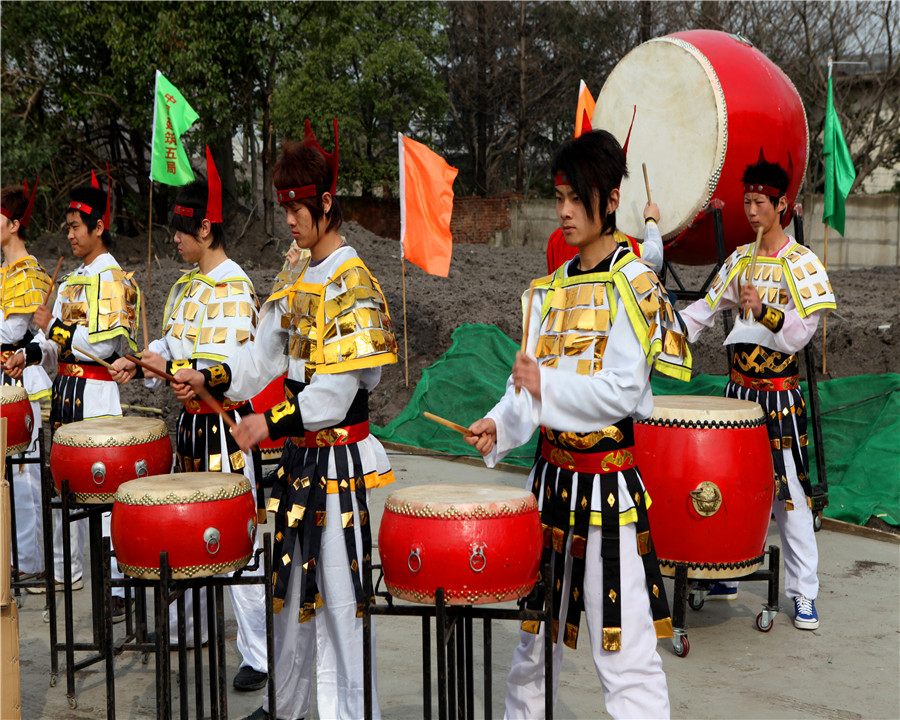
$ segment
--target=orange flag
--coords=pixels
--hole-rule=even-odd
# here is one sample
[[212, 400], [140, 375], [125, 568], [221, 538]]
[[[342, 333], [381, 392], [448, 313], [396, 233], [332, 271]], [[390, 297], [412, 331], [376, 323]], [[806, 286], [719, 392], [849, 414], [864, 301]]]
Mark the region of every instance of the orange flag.
[[398, 133], [400, 173], [401, 219], [401, 256], [420, 267], [427, 273], [446, 277], [449, 272], [452, 247], [452, 238], [450, 227], [453, 199], [452, 185], [459, 170], [448, 165], [444, 159], [424, 145]]
[[574, 137], [577, 138], [584, 132], [588, 132], [592, 129], [591, 124], [591, 119], [594, 113], [595, 107], [595, 102], [590, 93], [584, 81], [582, 79], [580, 83], [576, 113], [576, 120]]

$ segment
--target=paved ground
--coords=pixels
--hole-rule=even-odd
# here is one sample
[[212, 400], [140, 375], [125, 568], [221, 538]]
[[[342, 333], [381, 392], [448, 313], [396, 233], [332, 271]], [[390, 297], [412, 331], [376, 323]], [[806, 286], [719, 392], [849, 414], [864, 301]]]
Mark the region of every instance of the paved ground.
[[[707, 602], [699, 612], [688, 611], [690, 653], [684, 659], [673, 655], [671, 640], [661, 640], [659, 646], [668, 680], [673, 718], [827, 718], [843, 720], [900, 717], [900, 554], [896, 536], [877, 539], [838, 532], [829, 522], [819, 535], [821, 592], [817, 605], [823, 624], [814, 632], [794, 630], [790, 612], [780, 612], [770, 633], [757, 631], [753, 622], [765, 601], [766, 583], [744, 583], [735, 602]], [[71, 710], [66, 699], [64, 667], [58, 685], [50, 688], [48, 626], [42, 621], [44, 597], [30, 595], [20, 610], [20, 644], [23, 715], [25, 719], [102, 718], [107, 713], [103, 664], [98, 664], [76, 673], [77, 708]], [[421, 678], [422, 665], [420, 623], [416, 618], [377, 618], [378, 677], [382, 711], [385, 719], [412, 720], [423, 717]], [[464, 462], [391, 452], [399, 487], [429, 483], [493, 483], [522, 488], [525, 476], [515, 471], [492, 471]], [[558, 718], [605, 718], [602, 694], [585, 641], [579, 649], [566, 653], [560, 699], [555, 713]], [[118, 718], [156, 718], [154, 659], [143, 665], [138, 653], [125, 653], [116, 659], [116, 712]], [[503, 685], [516, 638], [516, 625], [510, 622], [493, 623], [493, 717], [502, 717]], [[259, 706], [260, 694], [228, 692], [228, 717], [241, 718]], [[78, 639], [88, 639], [91, 607], [89, 590], [75, 592]], [[230, 679], [237, 667], [236, 630], [228, 605], [226, 629]], [[376, 496], [371, 512], [377, 528], [388, 490]], [[482, 674], [481, 646], [476, 632], [476, 679]], [[483, 717], [483, 691], [476, 685], [476, 717]], [[777, 528], [770, 528], [769, 543], [778, 544]], [[787, 610], [791, 603], [782, 595], [781, 608]], [[673, 584], [666, 582], [670, 598]]]

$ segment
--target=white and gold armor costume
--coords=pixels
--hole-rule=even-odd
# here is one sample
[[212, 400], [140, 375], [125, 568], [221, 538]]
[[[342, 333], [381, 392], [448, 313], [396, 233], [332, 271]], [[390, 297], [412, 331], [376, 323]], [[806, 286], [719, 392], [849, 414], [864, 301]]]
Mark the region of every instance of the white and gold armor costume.
[[[728, 348], [730, 374], [725, 396], [759, 403], [765, 412], [774, 465], [776, 497], [773, 508], [781, 537], [785, 568], [785, 593], [792, 598], [801, 596], [814, 600], [818, 592], [817, 565], [818, 556], [810, 507], [812, 488], [808, 473], [806, 404], [799, 386], [799, 363], [797, 355], [813, 337], [821, 313], [836, 307], [834, 294], [824, 268], [814, 253], [788, 236], [788, 242], [772, 257], [758, 256], [752, 283], [757, 288], [764, 311], [758, 321], [747, 310], [738, 318], [724, 343]], [[726, 261], [705, 298], [695, 302], [680, 312], [693, 342], [704, 328], [713, 326], [718, 311], [739, 308], [741, 286], [748, 282], [747, 276], [752, 262], [752, 245], [740, 246]]]
[[[362, 615], [362, 563], [372, 550], [368, 508], [370, 490], [394, 481], [385, 449], [368, 431], [368, 393], [379, 383], [382, 365], [397, 362], [397, 347], [389, 314], [378, 283], [351, 247], [344, 245], [318, 263], [302, 258], [291, 285], [287, 274], [281, 278], [282, 287], [263, 305], [256, 341], [220, 366], [204, 371], [211, 391], [223, 390], [234, 401], [252, 399], [271, 381], [287, 371], [286, 400], [265, 413], [272, 438], [288, 436], [268, 505], [275, 514], [274, 589], [276, 614], [276, 688], [279, 717], [308, 716], [314, 668], [317, 680], [317, 706], [320, 717], [363, 717]], [[376, 692], [373, 704], [375, 717], [380, 717]]]
[[[559, 267], [553, 275], [535, 282], [526, 350], [540, 366], [541, 400], [524, 389], [517, 395], [510, 377], [504, 396], [486, 416], [496, 422], [497, 442], [484, 461], [490, 468], [542, 427], [539, 456], [527, 481], [539, 504], [544, 535], [544, 563], [549, 563], [554, 577], [554, 704], [557, 693], [563, 646], [576, 646], [582, 609], [587, 621], [595, 663], [603, 683], [607, 709], [612, 716], [659, 717], [668, 715], [668, 691], [656, 645], [657, 636], [671, 636], [672, 629], [658, 565], [650, 538], [646, 509], [649, 501], [633, 457], [633, 420], [647, 418], [654, 409], [649, 377], [651, 367], [677, 378], [689, 378], [690, 353], [668, 297], [655, 274], [632, 253], [620, 247], [593, 271], [577, 271], [578, 258]], [[531, 623], [523, 625], [507, 684], [507, 718], [529, 718], [543, 714], [543, 634]], [[638, 678], [620, 668], [642, 667]]]
[[5, 375], [1, 366], [10, 355], [25, 347], [33, 336], [31, 325], [34, 311], [44, 300], [50, 288], [50, 278], [34, 257], [28, 255], [0, 269], [0, 304], [3, 320], [0, 324], [0, 382], [23, 387], [28, 394], [34, 420], [31, 446], [24, 452], [13, 458], [13, 490], [15, 497], [18, 570], [23, 573], [39, 573], [43, 571], [40, 465], [36, 462], [20, 463], [17, 459], [37, 460], [40, 454], [37, 441], [41, 423], [40, 400], [50, 397], [52, 384], [45, 370], [38, 366], [25, 367], [22, 379], [14, 380]]

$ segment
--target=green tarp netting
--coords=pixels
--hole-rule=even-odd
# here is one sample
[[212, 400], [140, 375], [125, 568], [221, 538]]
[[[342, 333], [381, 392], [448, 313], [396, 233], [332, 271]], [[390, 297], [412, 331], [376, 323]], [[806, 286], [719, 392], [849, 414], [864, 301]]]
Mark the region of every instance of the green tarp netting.
[[[873, 516], [893, 525], [900, 524], [900, 378], [900, 374], [892, 373], [881, 375], [867, 375], [819, 382], [818, 387], [828, 485], [829, 503], [825, 516], [863, 526]], [[485, 415], [502, 395], [518, 345], [493, 326], [464, 324], [454, 332], [450, 349], [433, 365], [425, 370], [407, 407], [385, 428], [373, 427], [373, 433], [381, 440], [457, 455], [476, 456], [474, 449], [463, 441], [461, 435], [423, 417], [424, 410], [466, 426]], [[658, 395], [683, 394], [722, 396], [726, 377], [701, 375], [686, 383], [654, 375], [652, 379], [653, 392]], [[526, 467], [532, 465], [537, 441], [537, 432], [530, 442], [506, 458], [506, 462]], [[809, 453], [813, 480], [817, 478], [812, 422], [809, 427]], [[808, 388], [802, 383], [808, 401]]]

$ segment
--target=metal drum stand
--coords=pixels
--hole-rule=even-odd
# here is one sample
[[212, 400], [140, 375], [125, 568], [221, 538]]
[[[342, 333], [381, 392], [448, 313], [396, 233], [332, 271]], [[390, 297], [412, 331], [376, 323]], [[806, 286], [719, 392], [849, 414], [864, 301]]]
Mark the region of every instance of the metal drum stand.
[[[552, 690], [553, 664], [551, 574], [548, 566], [543, 567], [542, 583], [536, 588], [544, 607], [541, 611], [493, 608], [480, 605], [449, 605], [445, 603], [444, 588], [435, 589], [435, 605], [395, 605], [393, 595], [379, 590], [383, 577], [381, 566], [373, 565], [367, 557], [363, 564], [364, 597], [383, 598], [387, 603], [383, 605], [364, 603], [363, 627], [365, 718], [371, 720], [373, 710], [371, 616], [420, 616], [422, 629], [423, 719], [432, 720], [431, 617], [435, 617], [438, 697], [438, 720], [474, 718], [474, 659], [473, 619], [483, 619], [484, 717], [488, 720], [492, 717], [492, 676], [491, 663], [492, 641], [491, 620], [539, 621], [543, 623], [545, 659], [545, 718], [553, 720]], [[373, 591], [372, 572], [380, 571]]]

